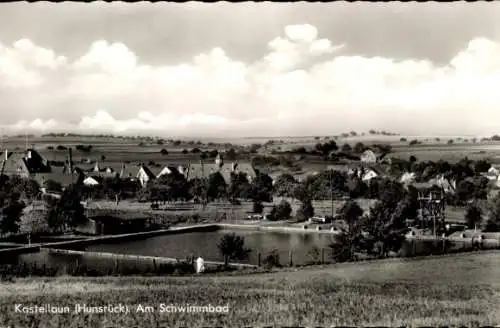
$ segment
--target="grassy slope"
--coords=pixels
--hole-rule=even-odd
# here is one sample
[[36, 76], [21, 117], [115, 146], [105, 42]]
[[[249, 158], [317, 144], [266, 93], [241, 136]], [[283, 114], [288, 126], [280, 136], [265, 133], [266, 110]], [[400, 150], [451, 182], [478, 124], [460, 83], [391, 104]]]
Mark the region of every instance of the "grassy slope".
[[[0, 326], [15, 322], [24, 326], [34, 323], [50, 327], [101, 326], [105, 323], [111, 327], [176, 327], [181, 326], [196, 327], [217, 325], [227, 327], [243, 326], [318, 325], [381, 325], [385, 326], [408, 325], [461, 325], [469, 326], [498, 324], [500, 320], [500, 282], [499, 267], [500, 257], [498, 251], [479, 254], [468, 254], [420, 260], [401, 261], [387, 260], [375, 262], [344, 264], [326, 267], [314, 267], [297, 271], [287, 270], [273, 273], [226, 276], [217, 276], [154, 278], [133, 277], [29, 279], [20, 279], [16, 283], [0, 285]], [[148, 314], [132, 313], [128, 315], [39, 315], [29, 316], [13, 313], [13, 303], [71, 305], [84, 302], [96, 305], [111, 303], [139, 304], [157, 306], [161, 303], [183, 305], [219, 305], [230, 304], [229, 314]]]

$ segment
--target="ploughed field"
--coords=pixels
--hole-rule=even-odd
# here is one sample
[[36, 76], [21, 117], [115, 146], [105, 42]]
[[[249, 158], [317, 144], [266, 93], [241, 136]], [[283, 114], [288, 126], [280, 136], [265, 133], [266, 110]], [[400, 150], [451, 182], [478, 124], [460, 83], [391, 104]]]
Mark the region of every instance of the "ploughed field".
[[[62, 277], [45, 279], [33, 278], [19, 279], [12, 283], [0, 283], [0, 326], [76, 327], [80, 326], [139, 327], [265, 326], [328, 326], [332, 325], [421, 326], [468, 326], [495, 325], [500, 322], [500, 253], [493, 251], [413, 260], [384, 260], [371, 262], [338, 264], [325, 267], [311, 267], [297, 271], [290, 269], [269, 273], [255, 274], [240, 272], [229, 275], [225, 274], [188, 277], [128, 277], [74, 278]], [[47, 304], [72, 307], [76, 304], [102, 305], [123, 303], [130, 306], [132, 312], [128, 314], [30, 314], [14, 313], [15, 305], [20, 303], [26, 306]], [[228, 305], [230, 311], [226, 314], [200, 313], [135, 313], [137, 304], [154, 306], [158, 311], [160, 304], [173, 305], [219, 306]]]

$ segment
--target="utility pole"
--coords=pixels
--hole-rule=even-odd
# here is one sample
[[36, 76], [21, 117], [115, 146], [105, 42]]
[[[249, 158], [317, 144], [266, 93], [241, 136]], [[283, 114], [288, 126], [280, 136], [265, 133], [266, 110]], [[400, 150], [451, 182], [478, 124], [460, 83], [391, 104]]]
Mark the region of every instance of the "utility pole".
[[330, 173], [330, 191], [331, 209], [331, 216], [333, 220], [334, 214], [334, 206], [333, 189], [333, 171], [331, 168]]

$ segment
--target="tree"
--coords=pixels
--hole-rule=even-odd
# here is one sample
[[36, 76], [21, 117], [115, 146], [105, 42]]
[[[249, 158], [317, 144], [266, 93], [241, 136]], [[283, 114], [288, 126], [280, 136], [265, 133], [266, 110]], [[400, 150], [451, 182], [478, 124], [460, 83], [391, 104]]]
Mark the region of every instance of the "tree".
[[472, 204], [467, 208], [465, 216], [468, 228], [476, 230], [477, 228], [481, 223], [483, 218], [482, 217], [482, 211], [480, 207], [476, 204]]
[[227, 234], [222, 237], [219, 242], [218, 247], [219, 251], [223, 257], [225, 266], [228, 266], [230, 260], [244, 260], [249, 257], [250, 250], [244, 247], [244, 237], [238, 236], [234, 234]]
[[50, 228], [47, 221], [47, 208], [43, 208], [42, 210], [25, 208], [22, 215], [20, 219], [19, 228], [19, 232], [32, 235], [37, 235], [46, 234], [50, 232]]
[[230, 148], [225, 154], [225, 158], [228, 160], [236, 160], [237, 155], [235, 150], [234, 148]]
[[413, 155], [412, 154], [409, 158], [409, 162], [412, 164], [416, 162], [417, 162], [417, 158]]
[[454, 140], [453, 139], [449, 139], [447, 142], [448, 145], [450, 145], [454, 143]]
[[218, 172], [213, 172], [215, 173], [210, 174], [208, 178], [208, 187], [207, 194], [209, 200], [217, 199], [226, 197], [227, 185], [222, 175]]
[[354, 147], [354, 149], [353, 147], [355, 153], [360, 154], [364, 152], [366, 148], [364, 144], [361, 142], [357, 142]]
[[85, 211], [81, 202], [81, 196], [78, 188], [74, 185], [69, 185], [64, 191], [61, 196], [61, 197], [49, 211], [49, 218], [50, 216], [49, 226], [53, 226], [56, 227], [61, 225], [68, 226], [72, 228], [76, 227], [86, 221]]
[[284, 200], [281, 203], [276, 206], [274, 206], [269, 216], [269, 220], [276, 221], [284, 220], [288, 220], [290, 217], [292, 210], [290, 203]]
[[296, 216], [299, 221], [304, 221], [314, 216], [314, 208], [310, 199], [305, 199], [302, 203], [300, 208], [298, 209], [297, 214]]
[[190, 152], [186, 149], [183, 149], [182, 152], [182, 154], [187, 154]]
[[492, 199], [488, 205], [488, 219], [486, 223], [484, 231], [488, 232], [495, 232], [500, 231], [500, 195], [498, 195], [493, 199]]
[[347, 143], [344, 143], [342, 147], [341, 146], [341, 151], [344, 152], [346, 152], [347, 153], [352, 151], [352, 147]]
[[329, 245], [332, 250], [332, 257], [339, 262], [352, 260], [357, 249], [361, 238], [362, 221], [363, 209], [354, 201], [349, 200], [345, 202], [339, 211], [339, 217], [347, 224], [347, 230], [338, 236], [334, 242]]
[[249, 198], [251, 193], [250, 190], [250, 185], [247, 178], [246, 174], [243, 172], [234, 173], [236, 172], [231, 172], [230, 183], [228, 189], [228, 195], [232, 201], [234, 201], [239, 198]]
[[367, 239], [364, 244], [367, 252], [371, 253], [375, 252], [379, 256], [385, 257], [389, 251], [396, 251], [400, 249], [405, 238], [405, 233], [407, 229], [406, 220], [415, 217], [415, 209], [410, 199], [396, 203], [379, 201], [370, 209], [370, 214], [365, 218], [364, 229], [368, 234]]
[[0, 197], [0, 232], [4, 234], [13, 233], [17, 233], [19, 229], [20, 220], [25, 204], [19, 200], [20, 195], [16, 192], [8, 193], [3, 192], [3, 193]]
[[271, 202], [272, 200], [273, 182], [272, 178], [268, 175], [259, 171], [257, 171], [256, 177], [252, 180], [250, 191], [250, 198], [255, 201], [256, 200], [263, 202]]
[[275, 180], [273, 188], [274, 190], [275, 195], [281, 197], [294, 197], [293, 192], [298, 183], [294, 177], [291, 174], [287, 173], [283, 173]]
[[201, 201], [204, 207], [205, 207], [206, 204], [208, 200], [208, 179], [204, 178], [195, 178], [189, 182], [189, 192], [190, 196], [194, 198], [196, 202]]
[[163, 147], [160, 151], [161, 155], [168, 155], [168, 151], [164, 148]]
[[477, 175], [479, 175], [481, 173], [486, 172], [490, 169], [491, 165], [491, 164], [488, 160], [482, 159], [483, 160], [478, 160], [474, 165], [474, 170], [476, 174]]

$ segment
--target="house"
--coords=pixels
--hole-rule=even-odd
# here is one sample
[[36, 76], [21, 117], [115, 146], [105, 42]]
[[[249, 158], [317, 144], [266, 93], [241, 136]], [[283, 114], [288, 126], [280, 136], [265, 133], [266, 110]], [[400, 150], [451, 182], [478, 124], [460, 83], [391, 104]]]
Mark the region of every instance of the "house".
[[147, 166], [142, 164], [143, 165], [140, 165], [138, 173], [137, 172], [136, 179], [138, 180], [142, 187], [146, 187], [147, 183], [152, 180], [156, 178], [156, 176]]
[[371, 150], [366, 150], [361, 154], [360, 159], [361, 162], [367, 164], [373, 164], [377, 163], [377, 155]]
[[358, 177], [360, 179], [365, 182], [368, 182], [374, 178], [381, 176], [382, 176], [382, 172], [380, 169], [373, 167], [359, 167], [357, 168], [353, 168], [349, 169], [348, 174], [349, 175], [353, 176], [353, 175]]
[[447, 193], [453, 193], [456, 189], [456, 181], [454, 180], [450, 180], [446, 178], [442, 175], [440, 175], [435, 178], [428, 181], [430, 183], [429, 184], [437, 186], [444, 190]]
[[40, 186], [42, 193], [58, 192], [58, 190], [51, 190], [52, 186], [51, 181], [55, 182], [58, 184], [60, 184], [63, 190], [69, 185], [77, 182], [78, 176], [75, 174], [69, 174], [65, 173], [61, 170], [60, 172], [40, 173], [31, 176]]
[[93, 175], [95, 176], [88, 176], [84, 179], [83, 184], [90, 187], [97, 186], [101, 184], [103, 180], [103, 178], [99, 176]]
[[373, 168], [368, 168], [366, 169], [365, 169], [361, 176], [361, 180], [365, 182], [368, 182], [374, 178], [375, 178], [381, 175], [379, 171]]
[[415, 180], [416, 177], [414, 172], [406, 172], [401, 176], [400, 181], [401, 183], [405, 185], [411, 184], [416, 181]]
[[198, 178], [207, 178], [210, 174], [218, 172], [221, 174], [227, 184], [231, 183], [231, 173], [244, 173], [247, 177], [248, 181], [251, 182], [257, 177], [256, 173], [253, 167], [250, 163], [236, 163], [238, 162], [226, 163], [224, 162], [222, 157], [219, 153], [216, 158], [214, 163], [206, 163], [202, 162], [189, 164], [187, 168], [182, 170], [185, 175], [187, 180], [192, 180]]
[[158, 178], [164, 175], [173, 174], [178, 174], [180, 173], [177, 167], [173, 166], [170, 165], [170, 166], [167, 165], [158, 173], [156, 177]]
[[498, 180], [498, 179], [500, 175], [500, 170], [493, 166], [491, 166], [486, 173], [486, 177], [491, 180]]
[[47, 173], [51, 172], [51, 168], [47, 160], [42, 157], [36, 150], [32, 149], [28, 149], [24, 152], [9, 153], [8, 151], [5, 152], [4, 163], [4, 175], [18, 175], [27, 178], [34, 174], [41, 173]]

